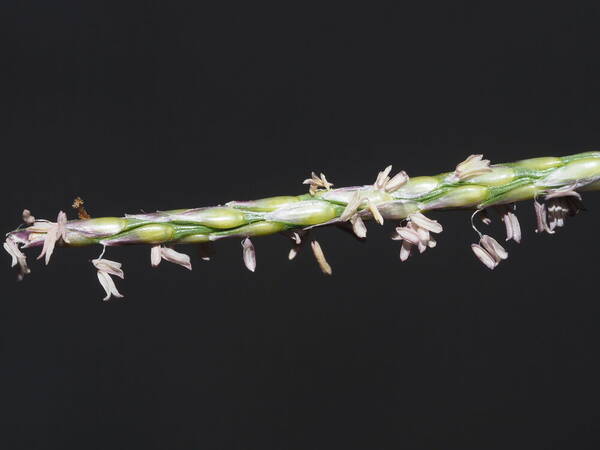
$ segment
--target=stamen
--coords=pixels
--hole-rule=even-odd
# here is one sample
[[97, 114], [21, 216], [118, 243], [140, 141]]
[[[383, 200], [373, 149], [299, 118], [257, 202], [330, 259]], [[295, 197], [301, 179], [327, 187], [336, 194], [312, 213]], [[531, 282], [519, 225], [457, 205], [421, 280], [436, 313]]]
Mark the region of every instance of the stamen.
[[328, 275], [332, 275], [332, 269], [327, 261], [319, 243], [315, 239], [311, 242], [311, 246], [314, 255], [323, 273]]

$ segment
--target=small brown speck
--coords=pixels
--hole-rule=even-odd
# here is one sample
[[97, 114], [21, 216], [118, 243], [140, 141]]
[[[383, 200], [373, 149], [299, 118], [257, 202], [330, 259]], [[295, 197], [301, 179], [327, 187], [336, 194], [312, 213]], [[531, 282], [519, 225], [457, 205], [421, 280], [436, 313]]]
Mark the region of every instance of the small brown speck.
[[72, 206], [72, 208], [77, 210], [78, 215], [79, 219], [90, 219], [91, 217], [84, 207], [84, 200], [80, 197], [79, 196], [74, 199]]

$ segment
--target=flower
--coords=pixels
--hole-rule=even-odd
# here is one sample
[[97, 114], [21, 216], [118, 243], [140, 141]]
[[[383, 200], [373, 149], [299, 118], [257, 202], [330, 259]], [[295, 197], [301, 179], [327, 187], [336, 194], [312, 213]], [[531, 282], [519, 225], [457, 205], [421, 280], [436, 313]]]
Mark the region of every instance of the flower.
[[549, 228], [547, 221], [547, 213], [545, 204], [540, 203], [536, 200], [534, 200], [534, 205], [536, 217], [537, 225], [536, 229], [536, 233], [545, 232], [549, 234], [553, 234], [555, 232]]
[[296, 245], [294, 245], [289, 251], [288, 256], [288, 260], [294, 260], [298, 253], [299, 253], [300, 247]]
[[384, 220], [376, 205], [371, 201], [368, 198], [367, 201], [368, 208], [371, 213], [373, 217], [380, 225], [384, 225]]
[[362, 198], [362, 194], [360, 190], [356, 190], [350, 199], [341, 215], [339, 219], [343, 222], [347, 221], [358, 212], [363, 200]]
[[297, 232], [292, 232], [290, 236], [290, 237], [294, 243], [288, 254], [288, 259], [290, 260], [294, 259], [297, 255], [300, 249], [300, 245], [302, 244], [302, 240], [300, 234]]
[[183, 253], [178, 252], [173, 249], [169, 247], [164, 247], [160, 245], [156, 245], [151, 248], [151, 263], [152, 267], [158, 266], [163, 259], [169, 262], [180, 265], [188, 269], [188, 270], [192, 270], [192, 268], [189, 256]]
[[102, 299], [105, 301], [109, 300], [113, 296], [120, 298], [124, 297], [117, 289], [114, 282], [111, 277], [112, 274], [124, 280], [124, 273], [121, 267], [121, 263], [105, 259], [99, 258], [92, 260], [92, 263], [97, 270], [97, 274], [99, 281], [106, 293], [106, 296]]
[[566, 217], [576, 215], [582, 208], [582, 204], [576, 198], [570, 197], [565, 197], [561, 198], [554, 198], [547, 202], [546, 205], [548, 220], [548, 225], [550, 230], [554, 230], [555, 228], [564, 226]]
[[482, 235], [478, 244], [471, 244], [472, 251], [479, 260], [491, 270], [493, 270], [498, 265], [500, 261], [508, 258], [508, 253], [493, 237], [486, 235]]
[[293, 260], [297, 256], [301, 249], [305, 241], [303, 238], [309, 232], [300, 230], [298, 231], [294, 231], [288, 234], [289, 238], [293, 241], [293, 245], [288, 254], [288, 259]]
[[479, 260], [491, 270], [495, 268], [497, 264], [493, 257], [481, 246], [477, 244], [471, 244], [472, 251]]
[[556, 198], [565, 197], [572, 197], [576, 198], [581, 201], [582, 199], [581, 195], [576, 191], [574, 189], [573, 185], [568, 185], [561, 188], [554, 189], [547, 192], [544, 196], [545, 200]]
[[547, 214], [549, 221], [548, 225], [551, 230], [554, 230], [554, 228], [564, 226], [565, 219], [569, 212], [569, 207], [565, 199], [556, 199], [551, 201], [546, 205], [547, 210]]
[[[350, 221], [352, 225], [352, 229], [358, 238], [365, 238], [367, 230], [362, 219], [359, 214], [359, 209], [363, 202], [362, 194], [358, 189], [350, 199], [341, 215], [340, 215], [339, 220], [343, 222]], [[368, 209], [375, 220], [381, 225], [383, 225], [384, 221], [383, 217], [375, 204], [371, 200], [367, 198], [366, 201]]]
[[408, 182], [409, 178], [405, 171], [400, 171], [388, 181], [385, 183], [384, 190], [389, 193], [394, 192], [399, 189]]
[[504, 205], [500, 205], [496, 207], [497, 211], [501, 216], [501, 220], [504, 222], [506, 231], [506, 241], [513, 240], [519, 244], [521, 240], [521, 229], [519, 221], [516, 215], [512, 212], [515, 208], [514, 203], [511, 207]]
[[492, 221], [486, 209], [482, 209], [480, 213], [480, 218], [481, 222], [488, 226], [490, 225]]
[[355, 234], [357, 237], [362, 239], [366, 238], [367, 232], [366, 226], [365, 226], [364, 222], [360, 216], [356, 215], [354, 215], [351, 219], [350, 217], [350, 222], [352, 225], [352, 229]]
[[252, 272], [254, 272], [256, 268], [256, 258], [255, 249], [249, 237], [246, 237], [241, 244], [243, 248], [243, 260], [246, 268]]
[[18, 263], [20, 267], [20, 272], [18, 276], [19, 281], [23, 279], [25, 275], [29, 274], [30, 270], [27, 265], [26, 261], [26, 257], [20, 250], [16, 242], [10, 237], [8, 237], [3, 245], [4, 248], [12, 258], [11, 267], [13, 267]]
[[302, 241], [301, 236], [298, 232], [292, 232], [291, 237], [291, 238], [295, 243], [296, 245], [300, 245]]
[[434, 233], [441, 233], [443, 230], [443, 226], [436, 221], [428, 218], [421, 213], [415, 213], [410, 215], [409, 214], [409, 219], [413, 222], [419, 227], [430, 231]]
[[28, 225], [32, 225], [35, 221], [35, 218], [28, 209], [24, 209], [22, 213], [22, 219], [24, 223]]
[[62, 210], [58, 214], [56, 223], [45, 221], [35, 221], [33, 225], [27, 229], [31, 232], [38, 232], [45, 233], [45, 236], [42, 250], [37, 259], [40, 259], [45, 256], [45, 264], [47, 265], [54, 250], [56, 243], [61, 238], [63, 242], [68, 243], [66, 226], [67, 220], [66, 215]]
[[421, 213], [415, 213], [409, 215], [407, 219], [407, 225], [403, 227], [399, 227], [395, 228], [396, 234], [392, 236], [392, 240], [403, 240], [400, 251], [400, 257], [401, 261], [406, 261], [411, 253], [413, 246], [416, 246], [421, 254], [428, 248], [434, 248], [438, 243], [432, 238], [431, 233], [439, 233], [443, 231], [443, 226], [436, 221], [428, 218]]
[[392, 169], [391, 164], [382, 171], [378, 173], [376, 180], [373, 185], [374, 188], [389, 193], [393, 192], [397, 190], [401, 187], [407, 182], [409, 178], [405, 171], [402, 171], [396, 174], [394, 177], [390, 178], [389, 175]]
[[392, 169], [392, 165], [388, 165], [384, 170], [379, 172], [377, 177], [376, 180], [373, 185], [375, 189], [383, 189], [384, 187], [390, 179], [389, 176], [388, 176]]
[[[363, 220], [359, 215], [358, 210], [362, 204], [363, 200], [361, 192], [357, 190], [353, 195], [340, 216], [339, 220], [343, 222], [349, 221], [352, 225], [352, 229], [356, 236], [362, 239], [366, 237], [367, 230]], [[367, 204], [371, 213], [377, 222], [383, 225], [383, 218], [377, 207], [367, 198]]]
[[332, 275], [332, 269], [326, 259], [322, 249], [318, 241], [314, 240], [311, 243], [311, 247], [314, 255], [323, 273], [328, 275]]
[[313, 172], [311, 172], [311, 178], [305, 179], [302, 184], [309, 184], [309, 192], [311, 195], [315, 195], [319, 188], [323, 188], [329, 191], [333, 183], [328, 182], [328, 181], [323, 173], [320, 173], [320, 176], [318, 176]]
[[71, 206], [72, 206], [73, 209], [77, 210], [78, 216], [79, 219], [83, 220], [90, 219], [91, 217], [84, 207], [84, 201], [81, 197], [77, 196], [74, 200]]
[[549, 234], [555, 234], [555, 228], [564, 226], [566, 217], [576, 215], [580, 210], [584, 209], [580, 194], [573, 189], [572, 186], [566, 186], [561, 188], [548, 191], [544, 196], [546, 203], [541, 203], [534, 199], [534, 205], [537, 222], [536, 233], [545, 232]]
[[487, 173], [492, 171], [489, 160], [484, 160], [482, 154], [478, 154], [476, 155], [471, 155], [464, 161], [457, 165], [455, 171], [450, 176], [448, 180], [451, 182], [462, 181], [472, 177]]

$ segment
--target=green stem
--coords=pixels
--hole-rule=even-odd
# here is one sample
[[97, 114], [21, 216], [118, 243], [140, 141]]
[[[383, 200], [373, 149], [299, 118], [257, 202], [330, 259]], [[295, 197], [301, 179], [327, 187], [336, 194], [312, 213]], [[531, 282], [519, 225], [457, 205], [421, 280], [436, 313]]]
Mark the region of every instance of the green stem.
[[[385, 219], [400, 220], [415, 212], [460, 208], [477, 209], [531, 199], [549, 190], [571, 185], [578, 191], [600, 189], [600, 152], [589, 152], [562, 157], [542, 157], [491, 166], [491, 171], [476, 176], [459, 179], [452, 178], [452, 173], [415, 177], [391, 194], [371, 185], [337, 189], [319, 189], [313, 195], [281, 196], [241, 202], [232, 201], [223, 206], [184, 210], [175, 210], [146, 214], [68, 221], [67, 226], [68, 243], [62, 242], [63, 246], [146, 244], [172, 244], [201, 243], [229, 237], [262, 236], [289, 230], [298, 230], [337, 222], [352, 196], [358, 191], [364, 200], [359, 209], [364, 220], [373, 218], [367, 207], [369, 203], [377, 207]], [[26, 227], [7, 234], [20, 243], [27, 243], [31, 246], [41, 245], [44, 233], [28, 233]]]

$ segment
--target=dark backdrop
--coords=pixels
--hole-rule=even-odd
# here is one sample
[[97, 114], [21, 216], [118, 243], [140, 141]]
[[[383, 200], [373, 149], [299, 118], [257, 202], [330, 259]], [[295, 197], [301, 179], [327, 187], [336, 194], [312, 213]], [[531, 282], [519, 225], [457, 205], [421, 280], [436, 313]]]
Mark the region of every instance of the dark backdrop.
[[[446, 226], [436, 249], [402, 264], [387, 229], [371, 226], [365, 245], [331, 229], [318, 232], [335, 274], [323, 277], [308, 252], [287, 263], [288, 242], [280, 236], [257, 239], [258, 269], [254, 275], [243, 268], [239, 241], [219, 242], [217, 259], [206, 264], [193, 254], [193, 273], [166, 263], [151, 271], [148, 248], [114, 248], [106, 256], [123, 262], [127, 278], [117, 283], [127, 298], [106, 303], [89, 260], [98, 254], [98, 248], [58, 249], [48, 268], [32, 262], [33, 275], [19, 284], [3, 255], [0, 321], [0, 449], [448, 449], [598, 449], [599, 328], [597, 237], [600, 197], [586, 195], [588, 210], [553, 237], [535, 235], [531, 204], [519, 205], [525, 242], [509, 246], [510, 260], [491, 273], [475, 260], [468, 245], [476, 240], [465, 211], [434, 214]], [[23, 207], [51, 220], [79, 194], [93, 216], [217, 204], [230, 200], [304, 192], [301, 180], [312, 170], [322, 170], [339, 186], [369, 182], [389, 162], [417, 176], [451, 169], [468, 154], [481, 152], [496, 162], [543, 155], [562, 155], [600, 148], [598, 8], [569, 3], [509, 6], [497, 2], [475, 5], [456, 2], [331, 7], [285, 2], [285, 6], [203, 5], [199, 2], [79, 2], [3, 1], [0, 16], [3, 49], [0, 147], [3, 153], [0, 219], [4, 231], [16, 227]]]

